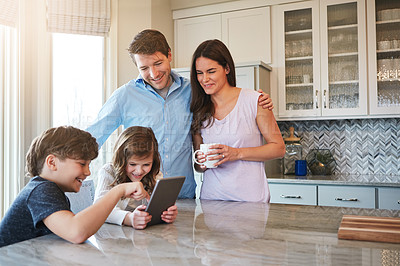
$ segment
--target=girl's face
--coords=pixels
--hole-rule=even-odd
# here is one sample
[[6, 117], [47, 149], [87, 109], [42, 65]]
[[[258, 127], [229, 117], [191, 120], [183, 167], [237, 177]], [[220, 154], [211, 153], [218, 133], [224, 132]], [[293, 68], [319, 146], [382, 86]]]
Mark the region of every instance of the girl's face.
[[229, 74], [229, 69], [223, 67], [215, 61], [208, 58], [202, 57], [196, 58], [196, 66], [197, 78], [200, 84], [204, 90], [206, 94], [211, 95], [219, 92], [222, 88], [228, 84], [227, 77], [228, 72]]
[[126, 170], [126, 174], [131, 181], [134, 182], [140, 182], [143, 177], [150, 172], [153, 162], [153, 155], [152, 153], [148, 155], [143, 157], [139, 157], [134, 155], [130, 157], [127, 161]]

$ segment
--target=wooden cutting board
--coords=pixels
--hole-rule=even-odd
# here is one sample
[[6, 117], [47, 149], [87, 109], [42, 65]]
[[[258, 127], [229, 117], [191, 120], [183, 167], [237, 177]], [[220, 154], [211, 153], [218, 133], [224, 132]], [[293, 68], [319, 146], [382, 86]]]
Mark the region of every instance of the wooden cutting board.
[[400, 218], [381, 217], [348, 215], [344, 215], [341, 222], [340, 226], [338, 230], [338, 239], [359, 240], [379, 242], [400, 243]]

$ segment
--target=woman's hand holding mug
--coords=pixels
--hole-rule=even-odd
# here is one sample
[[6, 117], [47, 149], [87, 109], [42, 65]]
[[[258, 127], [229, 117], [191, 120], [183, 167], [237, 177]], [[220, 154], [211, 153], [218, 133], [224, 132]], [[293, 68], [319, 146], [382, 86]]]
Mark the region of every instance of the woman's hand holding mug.
[[[200, 144], [200, 149], [195, 151], [193, 155], [193, 159], [196, 164], [200, 165], [201, 168], [214, 168], [218, 167], [215, 164], [221, 160], [218, 157], [219, 155], [214, 154], [212, 155], [208, 155], [208, 152], [212, 150], [212, 148], [209, 148], [213, 145], [217, 145], [214, 143], [210, 143], [208, 144]], [[217, 159], [213, 158], [217, 157]]]

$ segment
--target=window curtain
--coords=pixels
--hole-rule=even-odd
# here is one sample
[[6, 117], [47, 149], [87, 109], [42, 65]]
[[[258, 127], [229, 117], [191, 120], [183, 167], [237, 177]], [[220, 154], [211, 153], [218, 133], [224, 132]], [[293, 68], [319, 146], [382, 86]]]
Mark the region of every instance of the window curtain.
[[53, 32], [78, 34], [104, 36], [107, 36], [110, 28], [111, 16], [110, 0], [47, 0], [47, 23], [48, 31]]
[[21, 162], [20, 149], [21, 151], [21, 131], [20, 118], [21, 110], [18, 80], [18, 63], [17, 40], [17, 30], [12, 27], [0, 25], [0, 117], [0, 219], [4, 214], [23, 186], [24, 174], [23, 168], [24, 162]]
[[12, 27], [15, 27], [17, 19], [18, 9], [18, 0], [1, 0], [0, 3], [0, 24]]

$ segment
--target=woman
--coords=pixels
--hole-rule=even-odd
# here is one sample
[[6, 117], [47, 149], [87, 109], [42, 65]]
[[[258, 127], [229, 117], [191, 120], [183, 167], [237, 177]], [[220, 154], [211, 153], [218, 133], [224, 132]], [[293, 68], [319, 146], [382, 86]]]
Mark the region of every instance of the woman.
[[[220, 159], [215, 165], [219, 167], [207, 169], [203, 166], [195, 164], [196, 171], [204, 173], [203, 183], [200, 198], [205, 199], [263, 202], [269, 202], [270, 196], [264, 166], [264, 161], [283, 157], [285, 152], [284, 142], [272, 112], [257, 105], [257, 101], [260, 94], [249, 89], [236, 88], [235, 68], [231, 54], [225, 45], [220, 40], [209, 40], [200, 44], [194, 53], [192, 60], [191, 73], [192, 100], [191, 105], [191, 111], [193, 115], [192, 129], [193, 133], [193, 141], [195, 150], [199, 149], [200, 143], [219, 143], [213, 146], [214, 150], [207, 154], [214, 155], [206, 158], [210, 160]], [[198, 162], [204, 162], [206, 157], [203, 153], [198, 153], [197, 158]]]

